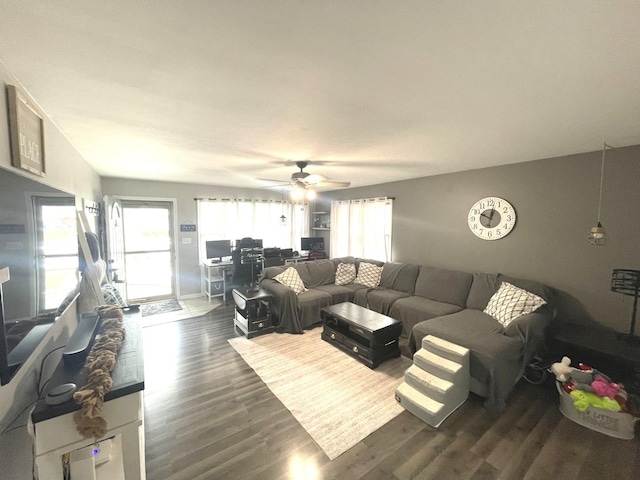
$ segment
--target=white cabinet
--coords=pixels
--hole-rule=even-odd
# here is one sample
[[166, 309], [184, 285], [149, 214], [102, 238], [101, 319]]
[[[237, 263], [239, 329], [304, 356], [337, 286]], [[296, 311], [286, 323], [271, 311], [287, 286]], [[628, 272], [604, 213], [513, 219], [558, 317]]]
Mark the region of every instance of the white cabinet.
[[216, 297], [222, 297], [223, 303], [226, 303], [226, 289], [227, 281], [229, 280], [233, 270], [233, 264], [230, 262], [226, 262], [222, 263], [202, 263], [202, 285], [203, 293], [209, 302]]

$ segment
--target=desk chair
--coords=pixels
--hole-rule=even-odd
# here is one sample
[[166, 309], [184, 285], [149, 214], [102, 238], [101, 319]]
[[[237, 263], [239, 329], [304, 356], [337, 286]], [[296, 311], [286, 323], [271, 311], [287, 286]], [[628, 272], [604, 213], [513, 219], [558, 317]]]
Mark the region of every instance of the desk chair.
[[261, 271], [264, 258], [261, 253], [259, 257], [254, 257], [250, 262], [247, 258], [243, 259], [242, 252], [243, 249], [255, 249], [255, 241], [247, 236], [240, 241], [235, 250], [233, 250], [232, 255], [234, 270], [232, 278], [233, 287], [248, 287], [255, 283]]

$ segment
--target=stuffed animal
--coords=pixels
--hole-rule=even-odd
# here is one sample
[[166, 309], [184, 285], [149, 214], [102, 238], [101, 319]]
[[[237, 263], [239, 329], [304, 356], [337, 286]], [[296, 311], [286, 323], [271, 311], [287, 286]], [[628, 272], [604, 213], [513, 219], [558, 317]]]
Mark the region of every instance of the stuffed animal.
[[549, 371], [554, 374], [557, 380], [563, 382], [568, 381], [573, 370], [575, 370], [570, 364], [571, 362], [570, 358], [566, 356], [562, 358], [561, 362], [554, 363], [549, 367]]
[[602, 375], [598, 374], [594, 376], [594, 380], [591, 384], [594, 393], [601, 397], [607, 397], [614, 400], [622, 389], [622, 385], [608, 381]]
[[576, 409], [582, 412], [586, 411], [589, 406], [592, 406], [598, 408], [617, 412], [621, 410], [621, 408], [618, 402], [607, 397], [601, 397], [591, 392], [587, 392], [579, 390], [575, 390], [569, 393], [574, 400], [573, 403]]
[[592, 391], [591, 383], [593, 382], [593, 375], [592, 371], [584, 371], [570, 366], [571, 361], [570, 358], [565, 356], [560, 362], [553, 363], [549, 368], [549, 371], [555, 375], [557, 380], [563, 383], [563, 389], [568, 393], [574, 390]]

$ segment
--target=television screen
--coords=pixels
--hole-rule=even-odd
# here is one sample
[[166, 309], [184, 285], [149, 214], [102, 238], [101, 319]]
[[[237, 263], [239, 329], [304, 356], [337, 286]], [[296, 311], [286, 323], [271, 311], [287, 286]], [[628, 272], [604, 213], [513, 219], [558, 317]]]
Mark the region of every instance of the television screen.
[[210, 241], [206, 241], [205, 245], [206, 249], [206, 259], [220, 259], [231, 256], [231, 244], [230, 240], [214, 240]]
[[324, 250], [324, 237], [301, 237], [301, 250], [306, 251], [320, 251]]

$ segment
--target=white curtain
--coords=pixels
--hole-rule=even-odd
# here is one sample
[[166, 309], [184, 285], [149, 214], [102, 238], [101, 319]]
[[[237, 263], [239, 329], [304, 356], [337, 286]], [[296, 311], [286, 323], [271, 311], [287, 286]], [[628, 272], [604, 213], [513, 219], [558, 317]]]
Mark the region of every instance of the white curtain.
[[[233, 241], [246, 237], [251, 237], [255, 239], [262, 239], [264, 248], [272, 247], [300, 249], [300, 238], [309, 235], [309, 208], [307, 204], [295, 204], [287, 202], [254, 200], [230, 199], [209, 199], [197, 201], [200, 261], [204, 260], [205, 251], [204, 246], [207, 240], [229, 240]], [[280, 218], [283, 214], [287, 218], [284, 227]]]
[[334, 201], [331, 205], [331, 228], [330, 257], [335, 258], [349, 255], [362, 258], [366, 258], [384, 261], [391, 261], [392, 219], [393, 199], [387, 198], [373, 198], [342, 201]]

